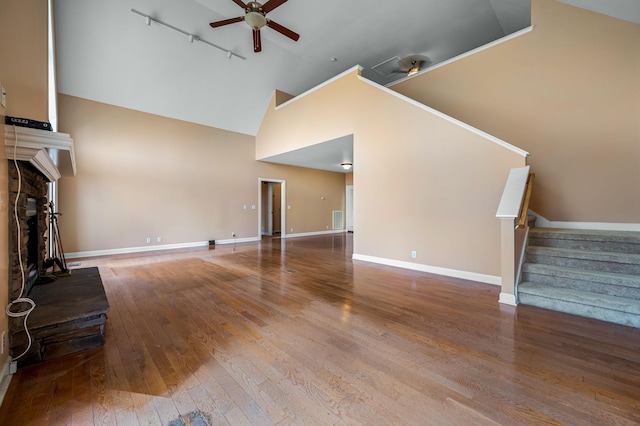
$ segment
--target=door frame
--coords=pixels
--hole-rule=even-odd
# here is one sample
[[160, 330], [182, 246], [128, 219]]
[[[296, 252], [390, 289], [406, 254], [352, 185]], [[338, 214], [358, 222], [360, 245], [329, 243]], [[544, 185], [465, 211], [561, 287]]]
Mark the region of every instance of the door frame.
[[354, 189], [353, 185], [346, 185], [345, 192], [345, 230], [348, 232], [354, 232], [354, 225], [353, 221], [354, 217], [353, 212], [353, 197]]
[[[281, 184], [281, 237], [284, 238], [286, 234], [286, 180], [269, 178], [258, 178], [258, 235], [261, 240], [263, 235], [262, 226], [262, 219], [263, 207], [265, 202], [262, 195], [262, 186], [264, 182], [268, 183]], [[271, 199], [268, 199], [266, 205], [271, 204]]]

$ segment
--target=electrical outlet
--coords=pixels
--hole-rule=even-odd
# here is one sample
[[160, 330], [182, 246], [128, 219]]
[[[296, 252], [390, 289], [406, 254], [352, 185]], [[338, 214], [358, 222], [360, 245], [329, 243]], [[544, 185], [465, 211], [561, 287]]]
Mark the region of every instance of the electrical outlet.
[[157, 238], [157, 242], [160, 243], [162, 242], [162, 237], [158, 236]]
[[417, 253], [414, 249], [414, 251], [411, 251], [411, 258], [416, 259], [417, 257]]
[[149, 244], [151, 243], [151, 237], [147, 237], [146, 239], [146, 243]]
[[232, 237], [236, 238], [234, 237], [236, 237], [236, 233], [234, 232], [232, 232]]

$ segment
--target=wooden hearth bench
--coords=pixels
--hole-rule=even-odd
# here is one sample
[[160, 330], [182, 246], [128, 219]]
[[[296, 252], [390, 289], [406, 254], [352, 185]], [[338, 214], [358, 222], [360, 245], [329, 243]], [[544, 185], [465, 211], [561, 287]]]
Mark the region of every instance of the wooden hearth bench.
[[[28, 353], [18, 360], [18, 365], [21, 366], [60, 357], [65, 355], [104, 345], [104, 329], [109, 306], [98, 268], [71, 269], [69, 276], [62, 276], [48, 283], [35, 285], [28, 296], [35, 302], [36, 307], [29, 316], [27, 324], [32, 337], [32, 346]], [[17, 357], [27, 346], [27, 337], [20, 321], [12, 325], [12, 330], [16, 330], [11, 339], [12, 355]]]

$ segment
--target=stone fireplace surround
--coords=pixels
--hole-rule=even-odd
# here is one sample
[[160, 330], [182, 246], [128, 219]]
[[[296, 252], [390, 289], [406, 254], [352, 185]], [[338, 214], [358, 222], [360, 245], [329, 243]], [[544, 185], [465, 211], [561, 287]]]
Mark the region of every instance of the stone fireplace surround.
[[[9, 299], [13, 300], [22, 295], [27, 296], [37, 278], [43, 274], [43, 265], [47, 255], [47, 214], [46, 210], [48, 187], [48, 181], [37, 169], [27, 162], [17, 161], [21, 178], [19, 183], [18, 174], [14, 161], [9, 161], [9, 199], [11, 210], [9, 217], [9, 245], [8, 249], [9, 261]], [[20, 266], [21, 257], [25, 276], [24, 290], [22, 290], [22, 274]], [[18, 244], [18, 235], [20, 235], [20, 244]], [[20, 196], [17, 195], [20, 186]], [[17, 211], [12, 210], [17, 205]], [[19, 196], [17, 204], [15, 198]]]
[[[57, 181], [61, 176], [75, 176], [75, 162], [73, 142], [69, 134], [5, 125], [5, 150], [9, 163], [9, 295], [9, 300], [13, 301], [20, 296], [30, 298], [36, 306], [26, 318], [31, 338], [31, 345], [24, 327], [25, 316], [9, 317], [10, 352], [12, 357], [19, 357], [18, 365], [26, 365], [102, 345], [105, 321], [109, 307], [100, 276], [97, 268], [78, 269], [67, 275], [59, 277], [46, 270], [48, 230], [48, 183]], [[22, 313], [26, 303], [21, 302], [11, 305], [11, 312]], [[42, 285], [37, 282], [46, 275]], [[23, 291], [22, 269], [25, 275]]]
[[[9, 161], [9, 248], [9, 299], [12, 300], [21, 295], [22, 281], [22, 276], [19, 259], [21, 254], [23, 267], [26, 277], [25, 289], [22, 295], [27, 296], [35, 278], [43, 273], [43, 264], [48, 252], [47, 243], [48, 213], [46, 209], [48, 189], [48, 183], [57, 181], [61, 176], [75, 176], [75, 159], [73, 141], [68, 134], [9, 125], [5, 125], [4, 130], [5, 152]], [[20, 228], [20, 248], [18, 248], [18, 223]], [[19, 189], [21, 193], [16, 204], [16, 198]]]

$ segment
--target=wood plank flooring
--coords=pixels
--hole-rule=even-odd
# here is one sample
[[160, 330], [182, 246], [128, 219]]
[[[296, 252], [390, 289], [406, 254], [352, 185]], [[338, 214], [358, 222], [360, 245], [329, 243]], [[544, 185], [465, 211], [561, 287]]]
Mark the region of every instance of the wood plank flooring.
[[316, 425], [349, 424], [388, 425], [640, 424], [640, 330], [525, 306], [511, 307], [498, 304], [499, 287], [352, 261], [352, 234], [292, 239], [158, 254], [82, 259], [79, 267], [99, 266], [110, 306], [103, 347], [17, 370], [0, 410], [1, 425], [166, 425], [181, 416], [200, 409], [214, 425], [293, 424]]

